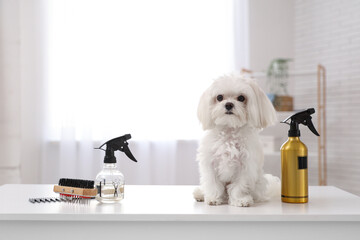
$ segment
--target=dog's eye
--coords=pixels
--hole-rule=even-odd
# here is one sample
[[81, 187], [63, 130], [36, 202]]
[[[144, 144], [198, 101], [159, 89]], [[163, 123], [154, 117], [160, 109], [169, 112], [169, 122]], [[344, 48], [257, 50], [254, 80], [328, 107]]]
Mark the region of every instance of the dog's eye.
[[241, 96], [238, 96], [237, 100], [241, 102], [244, 102], [245, 101], [245, 97], [243, 95], [239, 95]]
[[223, 99], [223, 95], [218, 95], [217, 97], [217, 101], [221, 102]]

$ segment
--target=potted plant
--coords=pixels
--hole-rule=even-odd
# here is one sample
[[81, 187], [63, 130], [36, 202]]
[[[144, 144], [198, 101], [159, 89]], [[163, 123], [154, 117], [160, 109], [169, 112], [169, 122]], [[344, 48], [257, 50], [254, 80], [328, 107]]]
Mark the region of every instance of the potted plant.
[[288, 81], [289, 77], [288, 70], [288, 64], [292, 59], [277, 58], [277, 59], [272, 60], [267, 71], [267, 83], [269, 91], [269, 97], [277, 111], [293, 111], [293, 97], [289, 96], [287, 86], [288, 88]]

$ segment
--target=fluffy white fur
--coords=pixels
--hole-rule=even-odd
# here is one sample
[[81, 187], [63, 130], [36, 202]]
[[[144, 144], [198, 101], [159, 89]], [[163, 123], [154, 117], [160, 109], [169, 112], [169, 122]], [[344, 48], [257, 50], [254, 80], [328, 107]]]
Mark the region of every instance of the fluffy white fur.
[[276, 113], [270, 101], [254, 80], [237, 75], [229, 75], [218, 78], [203, 94], [198, 105], [198, 117], [206, 134], [201, 141], [198, 150], [197, 160], [199, 164], [200, 176], [200, 187], [194, 190], [194, 196], [197, 201], [204, 201], [210, 205], [229, 204], [235, 206], [247, 207], [257, 201], [262, 201], [266, 200], [279, 189], [279, 179], [270, 175], [264, 175], [263, 168], [264, 163], [262, 146], [259, 140], [258, 132], [262, 129], [276, 122]]

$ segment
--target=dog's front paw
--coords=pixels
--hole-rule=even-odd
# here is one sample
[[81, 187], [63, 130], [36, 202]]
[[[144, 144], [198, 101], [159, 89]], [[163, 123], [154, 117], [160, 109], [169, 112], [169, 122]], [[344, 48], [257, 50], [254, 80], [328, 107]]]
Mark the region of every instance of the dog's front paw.
[[254, 202], [254, 201], [251, 195], [247, 195], [239, 198], [230, 198], [229, 200], [229, 204], [233, 206], [240, 207], [247, 207], [251, 206]]
[[199, 202], [203, 202], [204, 200], [204, 194], [202, 190], [200, 190], [202, 189], [198, 187], [193, 191], [193, 195], [196, 201]]
[[205, 203], [209, 205], [220, 205], [225, 203], [225, 200], [222, 198], [205, 198]]

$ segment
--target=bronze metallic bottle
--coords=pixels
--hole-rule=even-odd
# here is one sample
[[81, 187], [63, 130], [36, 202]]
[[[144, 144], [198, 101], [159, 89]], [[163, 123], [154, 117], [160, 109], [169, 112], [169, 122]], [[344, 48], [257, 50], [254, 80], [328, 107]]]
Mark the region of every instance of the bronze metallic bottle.
[[[306, 145], [300, 141], [300, 135], [299, 124], [306, 125], [315, 135], [319, 136], [311, 120], [311, 114], [315, 113], [314, 107], [301, 111], [300, 111], [289, 117], [282, 122], [290, 125], [290, 129], [288, 132], [288, 139], [281, 147], [281, 198], [283, 202], [292, 203], [308, 203], [308, 151]], [[290, 123], [287, 122], [291, 119]]]

